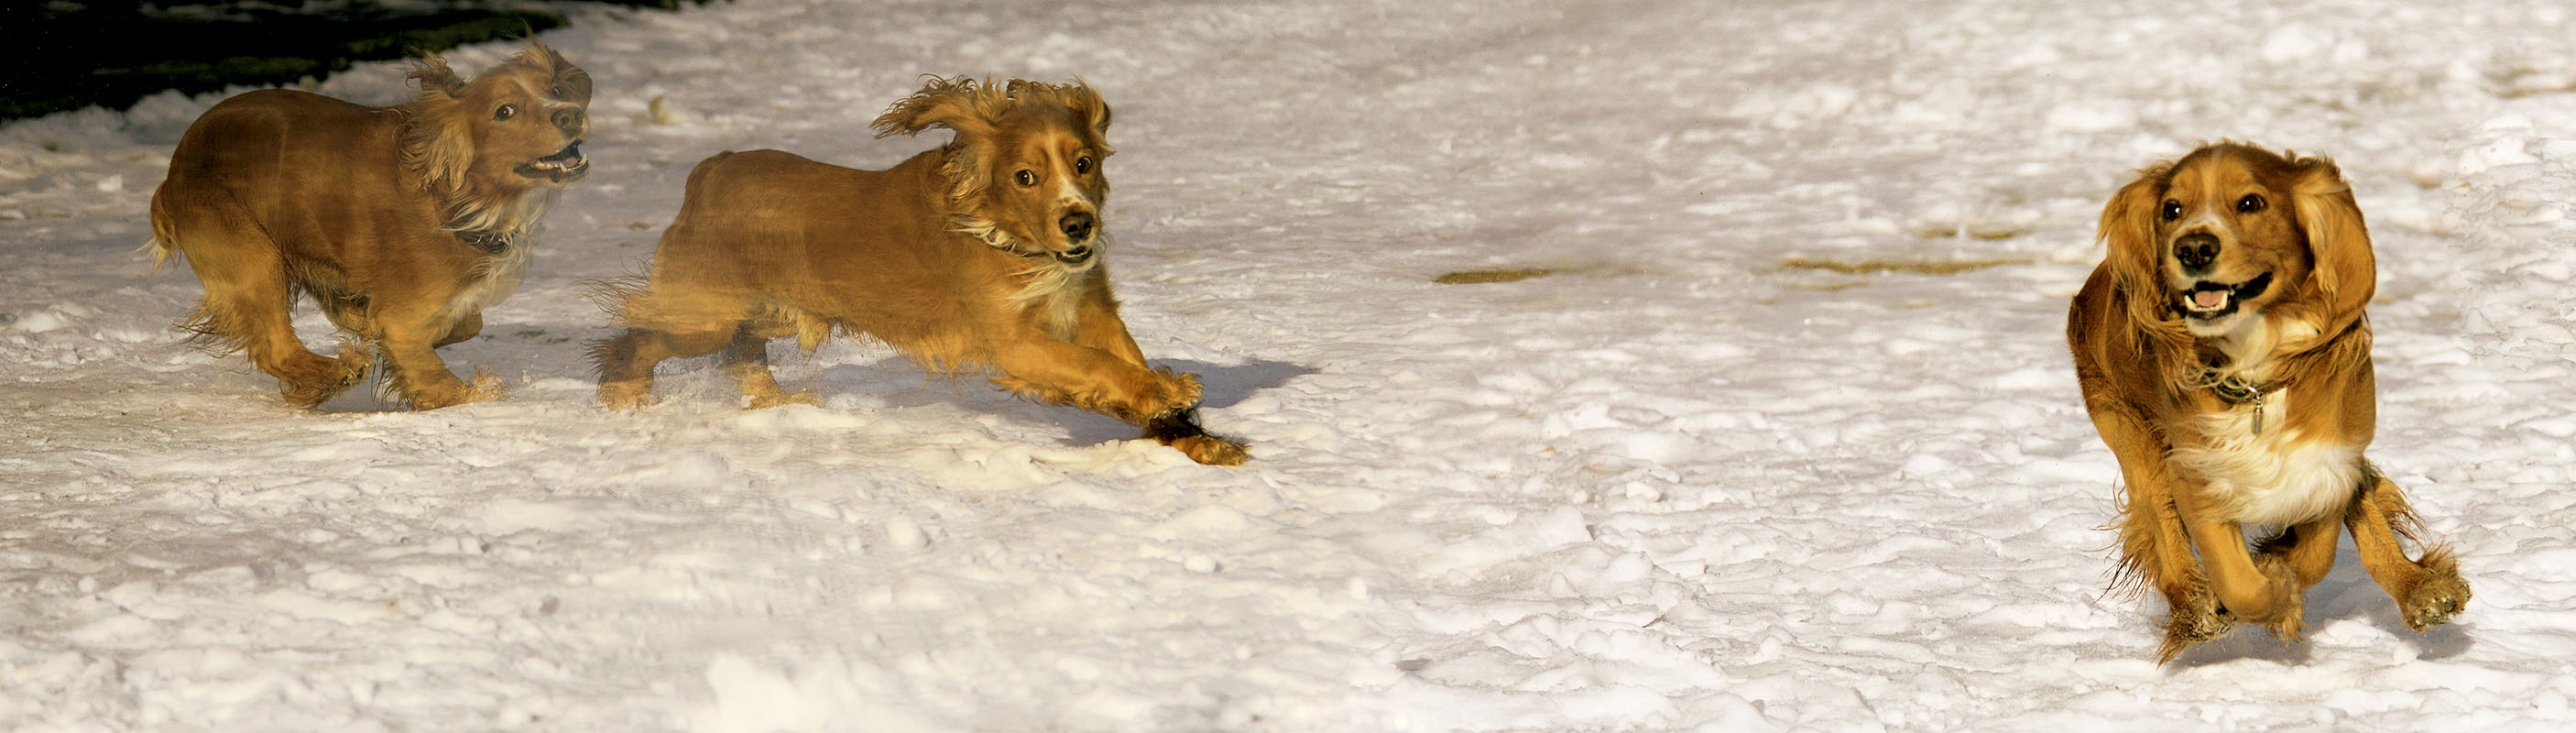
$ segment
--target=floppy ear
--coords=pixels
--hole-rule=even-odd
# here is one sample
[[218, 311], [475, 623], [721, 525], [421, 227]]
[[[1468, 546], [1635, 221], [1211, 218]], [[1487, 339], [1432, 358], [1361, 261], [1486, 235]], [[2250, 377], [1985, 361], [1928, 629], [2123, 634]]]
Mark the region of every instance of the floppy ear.
[[1104, 136], [1111, 123], [1111, 109], [1091, 87], [1077, 79], [1074, 84], [1058, 87], [1065, 105], [1077, 111], [1096, 135]]
[[466, 175], [473, 162], [471, 133], [465, 122], [471, 118], [458, 98], [466, 85], [441, 58], [422, 55], [406, 77], [421, 82], [421, 94], [417, 101], [404, 107], [407, 112], [401, 133], [400, 158], [405, 165], [421, 176], [425, 187], [434, 191], [451, 192], [464, 188]]
[[2155, 240], [2155, 215], [2173, 164], [2164, 162], [2139, 171], [2138, 178], [2123, 186], [2106, 204], [2099, 221], [2099, 236], [2107, 245], [2107, 262], [2120, 289], [2127, 293], [2132, 317], [2149, 321], [2164, 320], [2166, 284], [2161, 274], [2161, 248]]
[[990, 136], [994, 130], [987, 107], [1000, 99], [985, 85], [980, 85], [972, 78], [961, 76], [951, 80], [932, 76], [922, 90], [891, 105], [887, 111], [874, 120], [871, 126], [880, 138], [901, 134], [911, 135], [933, 127], [943, 127], [957, 132], [961, 138]]
[[1007, 100], [998, 90], [963, 75], [950, 80], [932, 76], [922, 90], [894, 104], [871, 124], [880, 139], [896, 134], [912, 134], [939, 126], [956, 132], [940, 170], [950, 183], [949, 200], [971, 210], [973, 202], [990, 188], [990, 172], [984, 169], [988, 143], [998, 132], [992, 121]]
[[558, 98], [587, 107], [592, 98], [593, 87], [590, 75], [567, 60], [564, 56], [533, 37], [526, 37], [523, 51], [510, 62], [526, 65], [544, 72], [552, 84], [565, 90]]
[[2308, 248], [2315, 264], [2310, 277], [2328, 309], [2323, 326], [2324, 334], [2336, 334], [2349, 322], [2359, 317], [2376, 291], [2375, 259], [2363, 216], [2337, 165], [2325, 157], [2297, 158], [2293, 163], [2299, 170], [2293, 195], [2297, 223], [2306, 236]]
[[1045, 95], [1052, 102], [1073, 110], [1084, 125], [1096, 135], [1105, 135], [1111, 121], [1110, 108], [1088, 84], [1078, 78], [1071, 84], [1059, 85], [1016, 79], [1008, 81], [1007, 91], [1016, 99], [1034, 95]]
[[418, 80], [424, 96], [435, 94], [451, 98], [463, 93], [466, 84], [441, 57], [431, 56], [423, 53], [414, 60], [414, 66], [406, 75], [406, 80]]

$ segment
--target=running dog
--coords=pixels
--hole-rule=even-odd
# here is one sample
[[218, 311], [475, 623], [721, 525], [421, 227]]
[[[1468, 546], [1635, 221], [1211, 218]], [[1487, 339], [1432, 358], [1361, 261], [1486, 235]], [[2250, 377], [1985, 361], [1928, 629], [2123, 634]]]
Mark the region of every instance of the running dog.
[[[2067, 336], [2086, 406], [2102, 439], [2116, 455], [2127, 488], [2121, 505], [2119, 578], [2128, 588], [2160, 590], [2171, 611], [2157, 659], [2167, 663], [2186, 649], [2251, 622], [2292, 643], [2301, 640], [2304, 591], [2324, 578], [2335, 560], [2339, 531], [2350, 531], [2365, 569], [2395, 601], [2405, 623], [2419, 631], [2446, 623], [2471, 597], [2449, 548], [2437, 545], [2410, 559], [2402, 543], [2422, 543], [2421, 523], [2398, 488], [2362, 456], [2375, 431], [2375, 389], [2365, 308], [2375, 291], [2375, 262], [2362, 214], [2337, 166], [2327, 158], [2284, 155], [2238, 143], [2218, 143], [2146, 169], [2108, 202], [2098, 224], [2109, 253], [2071, 303]], [[2242, 531], [2249, 526], [2270, 530], [2250, 548]]]
[[[255, 366], [280, 380], [282, 397], [298, 407], [316, 407], [364, 378], [373, 349], [387, 365], [389, 389], [413, 408], [425, 410], [498, 397], [498, 382], [478, 369], [471, 385], [455, 377], [434, 350], [478, 334], [482, 310], [510, 295], [526, 271], [539, 220], [562, 190], [585, 178], [589, 166], [580, 152], [593, 87], [588, 74], [532, 38], [524, 52], [468, 82], [437, 57], [422, 57], [408, 76], [421, 84], [415, 102], [374, 108], [295, 90], [256, 90], [217, 103], [186, 130], [150, 206], [157, 263], [181, 254], [206, 288], [202, 302], [180, 326], [219, 353], [246, 350]], [[297, 339], [290, 322], [296, 296], [309, 295], [333, 324], [349, 336], [336, 358], [320, 358]]]
[[1232, 466], [1247, 459], [1241, 444], [1202, 431], [1194, 416], [1202, 388], [1197, 376], [1150, 368], [1119, 317], [1105, 262], [1109, 239], [1100, 225], [1109, 185], [1103, 170], [1111, 110], [1090, 87], [1011, 80], [1004, 87], [962, 78], [931, 80], [873, 122], [878, 138], [945, 127], [953, 140], [884, 171], [856, 170], [772, 150], [721, 153], [700, 163], [688, 177], [682, 209], [666, 231], [646, 277], [600, 284], [597, 300], [625, 330], [592, 346], [602, 404], [617, 410], [650, 403], [655, 364], [722, 350], [723, 366], [756, 408], [815, 401], [811, 394], [781, 392], [768, 365], [767, 341], [792, 334], [808, 352], [836, 331], [881, 340], [937, 374], [986, 373], [999, 386], [1034, 400], [1075, 407], [1126, 421], [1201, 463]]

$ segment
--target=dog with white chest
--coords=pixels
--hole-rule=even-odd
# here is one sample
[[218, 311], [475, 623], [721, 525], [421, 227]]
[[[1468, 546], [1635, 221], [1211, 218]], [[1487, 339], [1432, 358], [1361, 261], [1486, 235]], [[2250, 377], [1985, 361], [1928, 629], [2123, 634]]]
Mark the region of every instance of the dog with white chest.
[[[2171, 613], [2158, 654], [2160, 662], [2250, 622], [2296, 642], [2303, 631], [2302, 593], [2330, 571], [2341, 531], [2354, 536], [2364, 568], [2396, 602], [2406, 624], [2420, 631], [2447, 622], [2471, 597], [2448, 548], [2436, 546], [2410, 558], [2404, 544], [2419, 541], [2421, 524], [2402, 492], [2362, 456], [2375, 433], [2375, 390], [2366, 307], [2375, 290], [2375, 261], [2363, 217], [2337, 166], [2325, 158], [2278, 154], [2246, 144], [2218, 143], [2144, 170], [2105, 205], [2099, 228], [2109, 251], [2071, 303], [2067, 335], [2085, 404], [2101, 437], [2118, 459], [2125, 485], [2120, 525], [2121, 579], [2162, 593]], [[2250, 548], [2243, 534], [2248, 527], [2271, 530]]]

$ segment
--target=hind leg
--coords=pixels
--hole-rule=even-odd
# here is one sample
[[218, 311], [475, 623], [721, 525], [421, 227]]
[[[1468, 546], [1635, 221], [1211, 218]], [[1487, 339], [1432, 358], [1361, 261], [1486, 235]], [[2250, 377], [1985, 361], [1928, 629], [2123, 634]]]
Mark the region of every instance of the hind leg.
[[180, 325], [224, 346], [240, 346], [259, 369], [279, 379], [282, 398], [299, 407], [311, 408], [327, 401], [361, 380], [370, 364], [367, 355], [351, 347], [332, 359], [312, 353], [295, 335], [290, 316], [293, 299], [283, 260], [273, 244], [263, 239], [231, 232], [194, 231], [183, 234], [182, 251], [207, 291], [194, 318]]
[[669, 358], [698, 356], [721, 349], [732, 340], [735, 330], [723, 328], [670, 332], [639, 328], [629, 328], [618, 335], [594, 344], [592, 351], [593, 361], [602, 381], [597, 396], [602, 404], [612, 410], [642, 407], [652, 403], [653, 369], [662, 361]]
[[2420, 559], [2408, 559], [2399, 538], [2414, 539], [2418, 533], [2416, 516], [2396, 486], [2374, 469], [2368, 471], [2361, 494], [2345, 513], [2345, 523], [2355, 539], [2363, 566], [2394, 600], [2407, 626], [2420, 632], [2442, 624], [2463, 609], [2471, 594], [2448, 547], [2437, 547], [2423, 553]]
[[782, 390], [776, 382], [768, 360], [767, 339], [758, 334], [751, 323], [746, 322], [738, 327], [722, 352], [723, 371], [736, 382], [749, 401], [750, 409], [764, 409], [789, 404], [815, 405], [820, 403], [811, 392], [789, 392]]

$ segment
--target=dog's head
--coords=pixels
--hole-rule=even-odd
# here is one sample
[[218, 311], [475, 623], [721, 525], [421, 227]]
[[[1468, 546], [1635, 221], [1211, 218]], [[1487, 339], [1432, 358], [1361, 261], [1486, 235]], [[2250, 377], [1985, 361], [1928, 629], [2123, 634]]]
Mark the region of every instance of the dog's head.
[[590, 75], [532, 38], [522, 53], [468, 81], [459, 78], [441, 58], [423, 56], [407, 76], [421, 83], [419, 100], [409, 105], [402, 150], [404, 162], [422, 176], [423, 184], [456, 206], [475, 211], [483, 208], [457, 198], [508, 198], [531, 188], [566, 188], [587, 176], [588, 166], [578, 147], [587, 129], [586, 109], [593, 95]]
[[2247, 319], [2270, 314], [2298, 319], [2328, 334], [2360, 315], [2375, 289], [2375, 264], [2362, 216], [2335, 163], [2322, 157], [2283, 156], [2248, 144], [2222, 143], [2203, 146], [2177, 161], [2150, 166], [2114, 196], [2102, 213], [2100, 226], [2116, 277], [2133, 300], [2131, 311], [2142, 318], [2177, 319], [2196, 337], [2225, 335]]
[[922, 90], [896, 103], [872, 123], [880, 138], [938, 127], [954, 131], [943, 170], [950, 182], [949, 201], [960, 228], [996, 247], [1028, 256], [1045, 256], [1071, 268], [1088, 267], [1104, 243], [1101, 221], [1110, 189], [1101, 166], [1113, 152], [1104, 140], [1111, 118], [1110, 109], [1091, 88], [1081, 82], [1059, 85], [1013, 79], [1001, 87], [967, 78], [945, 79], [932, 77]]

